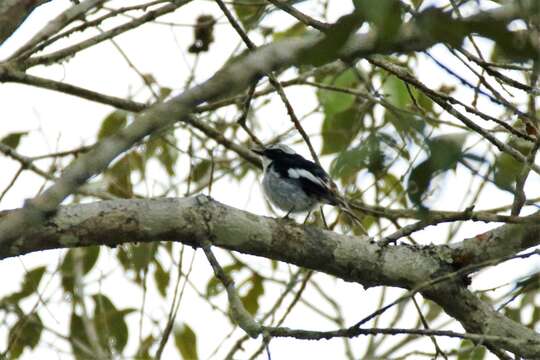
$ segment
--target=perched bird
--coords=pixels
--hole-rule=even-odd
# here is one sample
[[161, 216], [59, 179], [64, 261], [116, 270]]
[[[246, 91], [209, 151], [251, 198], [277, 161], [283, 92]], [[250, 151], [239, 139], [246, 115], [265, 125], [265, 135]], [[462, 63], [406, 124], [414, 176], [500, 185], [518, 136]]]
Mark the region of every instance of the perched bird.
[[353, 213], [346, 201], [339, 193], [336, 185], [321, 166], [304, 158], [286, 145], [278, 144], [263, 148], [251, 149], [261, 157], [264, 170], [264, 177], [262, 182], [264, 193], [270, 202], [282, 210], [287, 212], [287, 216], [292, 213], [307, 212], [312, 211], [318, 204], [329, 204], [340, 208], [355, 220], [360, 221]]

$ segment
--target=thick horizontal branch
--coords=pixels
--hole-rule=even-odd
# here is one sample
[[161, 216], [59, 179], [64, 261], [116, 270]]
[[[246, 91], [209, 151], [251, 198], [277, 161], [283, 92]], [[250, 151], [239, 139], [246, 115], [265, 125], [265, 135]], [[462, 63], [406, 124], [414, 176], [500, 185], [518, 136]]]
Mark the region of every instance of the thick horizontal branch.
[[[20, 255], [41, 250], [96, 245], [115, 246], [126, 243], [160, 241], [178, 241], [195, 247], [210, 239], [213, 245], [240, 252], [282, 261], [331, 274], [345, 280], [359, 283], [367, 287], [383, 285], [412, 289], [428, 280], [453, 273], [456, 269], [452, 263], [452, 250], [445, 246], [431, 246], [419, 247], [402, 245], [384, 247], [366, 238], [347, 236], [309, 226], [302, 226], [286, 220], [278, 220], [259, 216], [226, 206], [201, 195], [193, 198], [176, 199], [170, 198], [143, 200], [119, 200], [61, 207], [56, 215], [43, 225], [33, 229], [8, 249], [1, 249], [0, 258]], [[423, 295], [438, 303], [448, 314], [461, 322], [467, 332], [490, 336], [486, 343], [508, 350], [527, 358], [540, 358], [540, 336], [533, 331], [499, 314], [466, 289], [458, 277], [447, 276], [448, 280], [420, 290]], [[540, 225], [503, 225], [496, 232], [511, 226], [514, 231], [527, 232], [532, 226], [531, 237], [539, 231]]]

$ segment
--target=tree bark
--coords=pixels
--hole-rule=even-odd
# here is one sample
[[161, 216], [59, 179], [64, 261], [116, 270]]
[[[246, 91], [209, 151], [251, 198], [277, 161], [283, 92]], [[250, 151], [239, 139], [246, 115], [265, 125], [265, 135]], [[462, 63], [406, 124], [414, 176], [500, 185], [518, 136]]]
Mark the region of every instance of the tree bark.
[[51, 0], [5, 0], [0, 3], [0, 45], [2, 45], [6, 39], [12, 35], [15, 31], [26, 19], [35, 8], [40, 5]]
[[[163, 241], [176, 241], [196, 247], [203, 241], [210, 240], [214, 246], [289, 263], [327, 273], [348, 281], [356, 282], [366, 287], [377, 286], [393, 286], [412, 290], [432, 279], [442, 277], [446, 280], [419, 289], [422, 295], [436, 302], [451, 316], [460, 322], [468, 332], [497, 336], [501, 340], [484, 342], [485, 346], [505, 349], [528, 359], [540, 358], [540, 336], [532, 330], [498, 313], [468, 290], [459, 276], [452, 276], [464, 249], [471, 249], [476, 246], [470, 238], [452, 247], [445, 246], [411, 246], [407, 245], [381, 246], [368, 238], [348, 236], [310, 226], [303, 226], [287, 220], [278, 220], [256, 215], [227, 206], [201, 195], [189, 198], [169, 198], [138, 200], [116, 200], [60, 207], [56, 215], [40, 226], [30, 230], [7, 250], [0, 251], [0, 259], [42, 250], [95, 245], [117, 246], [125, 243]], [[492, 231], [493, 237], [483, 234], [494, 240], [489, 244], [496, 254], [505, 256], [539, 244], [540, 225], [532, 224], [504, 225]], [[0, 218], [8, 215], [11, 210], [1, 214]], [[515, 237], [516, 232], [524, 235]]]

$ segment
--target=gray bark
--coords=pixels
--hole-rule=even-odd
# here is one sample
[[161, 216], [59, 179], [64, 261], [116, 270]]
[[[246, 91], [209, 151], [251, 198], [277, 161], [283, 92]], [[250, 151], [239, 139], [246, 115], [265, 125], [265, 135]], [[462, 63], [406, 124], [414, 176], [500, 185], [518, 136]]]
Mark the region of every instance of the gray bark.
[[[468, 332], [500, 337], [500, 340], [484, 341], [484, 345], [504, 349], [529, 359], [540, 358], [540, 336], [532, 330], [498, 313], [468, 290], [459, 276], [451, 276], [456, 270], [464, 250], [478, 246], [470, 239], [459, 243], [453, 248], [446, 246], [417, 246], [400, 245], [383, 247], [367, 238], [353, 237], [309, 226], [302, 226], [289, 221], [259, 216], [227, 206], [201, 195], [196, 197], [180, 199], [170, 198], [139, 200], [116, 200], [60, 207], [57, 214], [43, 225], [33, 229], [11, 246], [9, 250], [1, 249], [0, 258], [20, 255], [41, 250], [96, 245], [116, 246], [125, 243], [159, 241], [177, 241], [194, 247], [208, 239], [216, 246], [244, 253], [282, 261], [330, 274], [345, 280], [359, 283], [366, 287], [377, 286], [391, 286], [413, 289], [431, 279], [448, 276], [445, 280], [419, 290], [423, 295], [439, 304], [447, 314], [459, 321]], [[530, 224], [502, 226], [482, 236], [491, 238], [491, 255], [477, 260], [497, 259], [493, 256], [507, 256], [540, 243], [540, 225]], [[2, 218], [10, 213], [4, 211]]]
[[4, 0], [0, 2], [0, 45], [15, 32], [15, 31], [24, 21], [36, 7], [51, 0]]

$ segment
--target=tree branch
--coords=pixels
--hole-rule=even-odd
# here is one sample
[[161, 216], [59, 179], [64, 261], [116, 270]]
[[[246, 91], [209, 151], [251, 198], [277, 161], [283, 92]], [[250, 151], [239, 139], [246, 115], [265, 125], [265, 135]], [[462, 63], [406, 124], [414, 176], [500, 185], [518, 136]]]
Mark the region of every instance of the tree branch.
[[0, 2], [0, 45], [18, 28], [36, 7], [51, 0], [7, 0]]
[[[540, 354], [540, 336], [533, 331], [501, 315], [465, 288], [456, 272], [453, 257], [454, 251], [446, 246], [433, 246], [417, 247], [402, 245], [384, 247], [367, 239], [342, 235], [313, 227], [299, 225], [286, 221], [257, 216], [222, 204], [202, 196], [180, 199], [167, 198], [148, 200], [119, 200], [61, 207], [55, 216], [43, 225], [31, 229], [8, 249], [0, 249], [0, 259], [47, 249], [97, 245], [117, 246], [124, 243], [158, 241], [162, 240], [177, 241], [193, 246], [199, 246], [210, 239], [212, 245], [249, 254], [287, 262], [333, 275], [348, 281], [357, 282], [367, 287], [384, 285], [412, 289], [416, 289], [430, 279], [444, 279], [435, 284], [431, 281], [419, 290], [422, 295], [436, 302], [451, 316], [460, 321], [468, 333], [489, 335], [485, 340], [487, 345], [505, 349], [526, 358], [538, 358]], [[516, 241], [513, 252], [537, 245], [540, 241], [540, 225], [505, 225], [494, 230], [490, 245], [492, 249], [509, 247], [516, 234], [520, 234], [529, 241]], [[467, 239], [462, 247], [468, 249], [476, 246]], [[17, 210], [13, 210], [0, 215], [4, 217]], [[477, 253], [481, 253], [484, 245], [480, 245]]]

